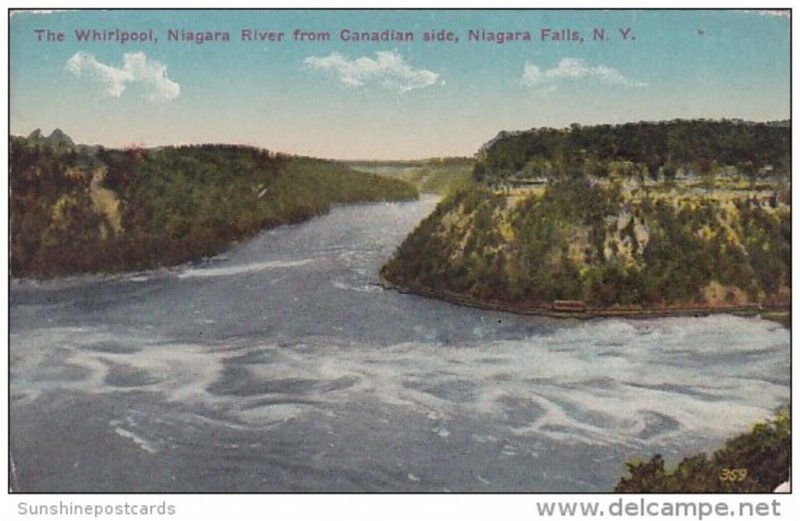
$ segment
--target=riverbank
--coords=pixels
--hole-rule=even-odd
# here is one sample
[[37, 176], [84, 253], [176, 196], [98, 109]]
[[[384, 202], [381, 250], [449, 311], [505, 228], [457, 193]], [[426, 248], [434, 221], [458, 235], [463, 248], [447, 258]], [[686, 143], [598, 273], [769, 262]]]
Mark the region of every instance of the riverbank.
[[706, 316], [716, 314], [727, 314], [741, 316], [759, 317], [777, 322], [791, 329], [791, 304], [779, 305], [764, 305], [756, 304], [737, 306], [680, 306], [657, 308], [597, 308], [587, 307], [581, 311], [564, 311], [554, 310], [552, 306], [533, 306], [516, 303], [477, 299], [470, 296], [442, 290], [436, 290], [404, 281], [390, 280], [383, 271], [380, 275], [380, 283], [383, 288], [445, 301], [453, 304], [482, 309], [526, 315], [568, 319], [623, 318], [641, 319], [695, 316]]
[[408, 182], [355, 171], [335, 161], [285, 155], [261, 149], [231, 145], [208, 145], [119, 150], [86, 147], [40, 145], [28, 138], [11, 136], [11, 274], [42, 279], [78, 274], [131, 272], [178, 265], [216, 255], [266, 229], [297, 223], [325, 214], [335, 205], [418, 199], [418, 190]]
[[767, 314], [782, 323], [787, 323], [791, 289], [790, 205], [777, 200], [770, 202], [742, 196], [732, 201], [715, 192], [696, 198], [663, 193], [646, 196], [623, 193], [612, 186], [586, 180], [550, 182], [544, 194], [535, 194], [511, 204], [503, 195], [478, 185], [446, 197], [415, 229], [386, 262], [381, 274], [393, 283], [419, 293], [470, 306], [527, 314], [584, 318], [688, 316], [724, 313], [751, 316]]

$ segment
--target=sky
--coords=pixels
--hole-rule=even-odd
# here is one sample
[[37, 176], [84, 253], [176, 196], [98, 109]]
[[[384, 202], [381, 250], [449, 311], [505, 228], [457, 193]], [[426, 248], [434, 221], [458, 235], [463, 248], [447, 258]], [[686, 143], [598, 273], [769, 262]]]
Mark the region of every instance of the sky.
[[[448, 156], [470, 156], [500, 131], [677, 118], [737, 118], [761, 122], [790, 118], [790, 21], [785, 12], [720, 10], [212, 10], [85, 10], [14, 13], [10, 20], [10, 130], [15, 136], [61, 128], [77, 142], [115, 147], [202, 143], [238, 143], [289, 153], [339, 159], [409, 159]], [[387, 30], [413, 34], [413, 41], [355, 41], [346, 34]], [[227, 33], [229, 41], [169, 40], [170, 33]], [[424, 42], [424, 33], [452, 32], [451, 41]], [[530, 39], [499, 42], [489, 34], [511, 32]], [[111, 33], [107, 40], [77, 38], [94, 30]], [[120, 41], [115, 35], [145, 34], [144, 41]], [[470, 31], [486, 35], [482, 40], [470, 39]], [[294, 37], [296, 29], [306, 34], [302, 41]], [[243, 30], [257, 38], [242, 40]], [[592, 38], [604, 29], [606, 38]]]

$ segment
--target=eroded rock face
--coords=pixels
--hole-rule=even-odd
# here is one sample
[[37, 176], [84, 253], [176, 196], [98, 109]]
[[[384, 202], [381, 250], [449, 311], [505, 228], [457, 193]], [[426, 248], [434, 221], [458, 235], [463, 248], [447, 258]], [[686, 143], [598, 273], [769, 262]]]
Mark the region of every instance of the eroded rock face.
[[621, 192], [613, 181], [579, 181], [550, 183], [545, 190], [518, 191], [511, 198], [502, 190], [476, 184], [444, 199], [433, 213], [416, 228], [383, 269], [384, 278], [398, 284], [485, 302], [521, 305], [527, 309], [548, 307], [555, 300], [581, 300], [594, 310], [690, 309], [701, 308], [723, 309], [747, 306], [785, 306], [789, 301], [789, 206], [722, 189], [695, 194], [692, 187]]

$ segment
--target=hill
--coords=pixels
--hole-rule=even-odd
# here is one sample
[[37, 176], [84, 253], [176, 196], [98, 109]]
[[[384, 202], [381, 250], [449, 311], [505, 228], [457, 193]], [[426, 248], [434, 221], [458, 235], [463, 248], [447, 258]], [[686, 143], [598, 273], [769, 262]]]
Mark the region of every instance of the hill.
[[436, 159], [401, 161], [356, 161], [348, 162], [348, 166], [356, 170], [392, 178], [401, 179], [415, 185], [420, 192], [444, 195], [467, 184], [471, 178], [475, 163], [475, 159], [460, 157], [445, 157]]
[[[549, 129], [502, 137], [489, 144], [479, 155], [473, 184], [444, 199], [432, 214], [413, 231], [381, 271], [386, 280], [403, 288], [460, 302], [524, 312], [552, 311], [557, 301], [577, 301], [572, 308], [591, 314], [633, 314], [684, 310], [693, 311], [774, 307], [789, 307], [791, 280], [791, 205], [788, 181], [788, 148], [772, 131], [789, 132], [785, 127], [728, 122], [682, 122], [678, 124], [646, 124], [617, 127], [606, 126], [555, 131]], [[636, 150], [647, 139], [631, 138], [638, 146], [616, 140], [626, 132], [639, 137], [654, 129], [674, 131], [678, 129], [719, 129], [719, 134], [673, 138], [674, 151], [695, 140], [706, 143], [672, 161], [678, 174], [664, 179], [662, 163], [654, 180], [649, 172], [656, 160], [646, 154], [633, 157], [622, 150]], [[777, 138], [749, 156], [728, 154], [726, 141], [744, 129], [758, 140]], [[715, 175], [698, 175], [694, 169], [702, 157], [708, 160]], [[602, 142], [617, 151], [597, 161], [589, 150], [600, 150]], [[585, 148], [566, 154], [565, 143], [570, 143], [579, 136]], [[758, 173], [751, 179], [728, 159]], [[503, 170], [510, 165], [523, 165], [523, 170]], [[533, 160], [529, 150], [540, 151]], [[706, 155], [712, 149], [719, 155]]]
[[119, 150], [69, 145], [62, 132], [42, 139], [40, 132], [28, 137], [11, 137], [10, 150], [11, 224], [11, 269], [13, 276], [47, 277], [75, 273], [137, 270], [177, 264], [217, 253], [263, 229], [281, 224], [297, 222], [325, 213], [335, 204], [417, 198], [416, 190], [406, 182], [353, 171], [340, 163], [273, 153], [266, 150], [240, 146], [210, 145]]

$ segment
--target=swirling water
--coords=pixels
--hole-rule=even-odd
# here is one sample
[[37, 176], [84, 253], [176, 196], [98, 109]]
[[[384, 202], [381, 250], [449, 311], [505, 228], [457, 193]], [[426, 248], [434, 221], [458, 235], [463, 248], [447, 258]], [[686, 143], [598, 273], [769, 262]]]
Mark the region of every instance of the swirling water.
[[728, 316], [639, 320], [557, 320], [472, 309], [380, 288], [376, 272], [398, 244], [435, 205], [434, 199], [417, 202], [349, 206], [302, 224], [274, 229], [211, 260], [171, 269], [116, 277], [79, 277], [42, 282], [14, 280], [10, 291], [11, 443], [20, 489], [35, 491], [317, 491], [531, 491], [588, 492], [612, 490], [629, 457], [663, 453], [669, 460], [712, 448], [789, 401], [789, 330], [766, 320]]

